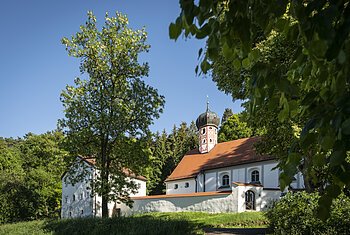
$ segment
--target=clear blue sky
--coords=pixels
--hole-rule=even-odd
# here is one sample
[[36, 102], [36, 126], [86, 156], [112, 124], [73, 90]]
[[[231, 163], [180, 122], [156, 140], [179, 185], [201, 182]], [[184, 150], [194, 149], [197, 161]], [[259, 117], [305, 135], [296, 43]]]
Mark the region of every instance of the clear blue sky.
[[229, 107], [236, 113], [242, 110], [239, 102], [232, 103], [232, 98], [219, 91], [209, 76], [205, 78], [196, 76], [194, 70], [197, 63], [197, 53], [199, 48], [204, 45], [204, 41], [199, 41], [195, 39], [180, 39], [176, 42], [168, 38], [168, 25], [175, 20], [180, 11], [178, 0], [141, 1], [125, 0], [76, 0], [72, 1], [66, 0], [53, 1], [43, 0], [3, 0], [0, 4], [0, 111], [0, 137], [20, 137], [29, 132], [39, 134], [56, 128], [57, 120], [63, 117], [63, 109], [59, 97], [66, 84], [73, 84], [73, 79], [80, 75], [78, 59], [68, 56], [64, 46], [59, 41], [64, 36], [69, 37], [78, 31], [80, 25], [85, 23], [88, 10], [92, 10], [97, 17], [98, 23], [103, 24], [105, 12], [109, 12], [111, 17], [117, 10], [128, 16], [130, 25], [134, 30], [145, 26], [148, 36], [148, 42], [151, 46], [150, 52], [142, 55], [142, 59], [148, 61], [150, 65], [150, 72], [147, 83], [158, 89], [159, 93], [165, 96], [166, 102], [164, 112], [151, 128], [153, 131], [170, 130], [174, 124], [178, 125], [183, 121], [188, 123], [197, 118], [199, 114], [205, 111], [206, 98], [208, 94], [211, 108], [221, 116], [225, 108]]

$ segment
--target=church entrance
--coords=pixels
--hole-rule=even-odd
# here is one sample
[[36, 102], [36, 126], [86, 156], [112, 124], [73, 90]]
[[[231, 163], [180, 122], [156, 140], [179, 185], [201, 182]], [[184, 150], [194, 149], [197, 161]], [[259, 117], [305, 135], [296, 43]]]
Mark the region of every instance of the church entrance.
[[253, 191], [249, 190], [245, 193], [245, 198], [246, 210], [254, 210], [256, 209], [255, 204], [255, 193]]

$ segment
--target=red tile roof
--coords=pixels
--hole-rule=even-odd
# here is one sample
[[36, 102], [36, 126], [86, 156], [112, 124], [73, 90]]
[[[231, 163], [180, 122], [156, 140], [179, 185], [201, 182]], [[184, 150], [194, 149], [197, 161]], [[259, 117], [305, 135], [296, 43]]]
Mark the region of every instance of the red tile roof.
[[183, 194], [177, 194], [159, 195], [143, 196], [135, 197], [131, 197], [132, 200], [151, 199], [169, 198], [186, 197], [206, 196], [219, 195], [231, 194], [233, 192], [230, 190], [228, 191], [218, 191], [206, 192], [202, 192]]
[[180, 179], [191, 178], [196, 176], [201, 171], [207, 170], [250, 163], [274, 159], [273, 157], [266, 155], [260, 155], [256, 153], [254, 145], [259, 139], [258, 137], [251, 137], [227, 142], [219, 143], [208, 153], [201, 154], [198, 149], [191, 150], [184, 156], [178, 165], [172, 173], [165, 181], [170, 181]]
[[250, 186], [259, 187], [263, 187], [263, 185], [259, 184], [250, 183], [236, 182], [232, 182], [232, 184], [239, 186]]
[[[130, 170], [126, 168], [123, 168], [123, 173], [130, 177], [138, 179], [143, 181], [147, 181], [147, 179], [143, 176], [136, 175]], [[96, 164], [96, 160], [95, 158], [87, 157], [80, 157], [79, 155], [79, 159], [80, 158], [84, 161], [88, 163], [89, 165], [94, 166]]]

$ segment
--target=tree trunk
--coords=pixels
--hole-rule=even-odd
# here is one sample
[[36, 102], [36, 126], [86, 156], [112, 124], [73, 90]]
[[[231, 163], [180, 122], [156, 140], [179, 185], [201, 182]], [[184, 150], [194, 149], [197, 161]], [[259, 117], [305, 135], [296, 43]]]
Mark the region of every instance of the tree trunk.
[[101, 177], [102, 183], [101, 181], [102, 191], [102, 217], [104, 218], [108, 218], [108, 199], [109, 189], [108, 184], [109, 174], [109, 170], [108, 157], [106, 153], [106, 145], [103, 141], [102, 148], [102, 162]]
[[102, 217], [104, 218], [108, 218], [108, 192], [109, 194], [108, 187], [108, 169], [102, 169], [102, 178], [101, 176], [102, 181], [101, 183], [102, 189]]
[[308, 170], [310, 166], [311, 162], [312, 152], [308, 152], [304, 158], [304, 160], [303, 167], [301, 171], [303, 176], [304, 182], [304, 184], [306, 192], [310, 193], [315, 191], [315, 187], [313, 183], [311, 178], [309, 177]]

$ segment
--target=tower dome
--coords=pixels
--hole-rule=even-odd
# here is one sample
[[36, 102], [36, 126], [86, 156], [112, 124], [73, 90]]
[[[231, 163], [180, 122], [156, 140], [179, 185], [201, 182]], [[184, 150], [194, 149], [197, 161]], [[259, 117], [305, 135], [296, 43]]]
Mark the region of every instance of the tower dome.
[[216, 127], [218, 127], [220, 123], [220, 119], [218, 115], [214, 112], [210, 111], [207, 107], [207, 111], [199, 115], [199, 116], [196, 121], [196, 125], [198, 129], [206, 125], [212, 125]]

